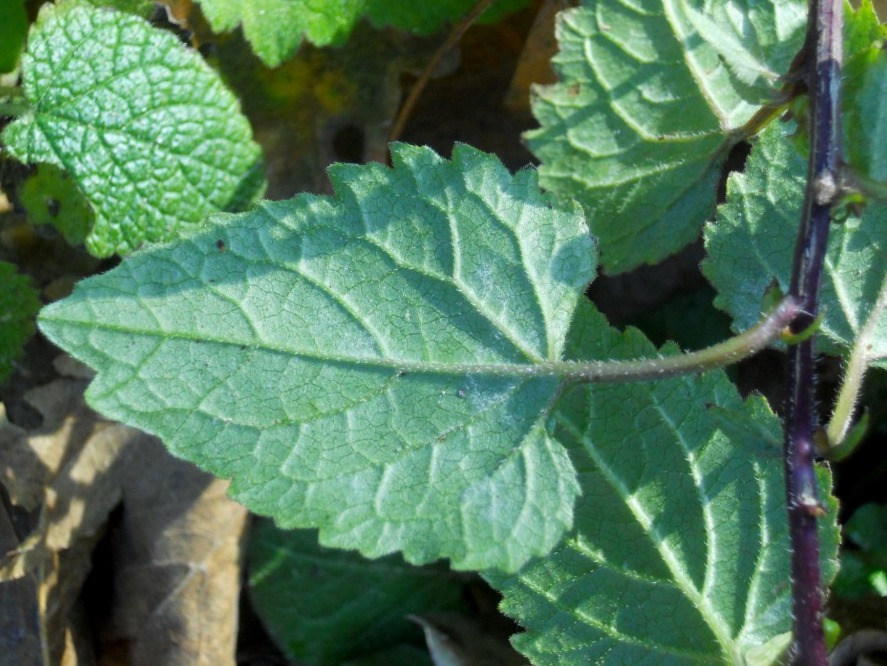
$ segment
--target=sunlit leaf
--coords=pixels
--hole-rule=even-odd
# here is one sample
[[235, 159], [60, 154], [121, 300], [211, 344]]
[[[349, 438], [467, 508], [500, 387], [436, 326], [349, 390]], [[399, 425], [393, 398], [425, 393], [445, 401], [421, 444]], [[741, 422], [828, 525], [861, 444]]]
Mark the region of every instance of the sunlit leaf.
[[447, 162], [430, 150], [400, 145], [393, 148], [394, 167], [338, 165], [330, 170], [336, 198], [302, 195], [285, 202], [264, 204], [248, 214], [217, 218], [210, 229], [181, 243], [133, 255], [116, 270], [80, 283], [71, 297], [44, 310], [41, 327], [52, 340], [100, 371], [87, 396], [100, 412], [160, 435], [171, 450], [222, 477], [233, 477], [231, 495], [258, 513], [271, 515], [284, 527], [320, 527], [320, 542], [377, 556], [400, 550], [414, 564], [449, 556], [457, 568], [516, 568], [553, 547], [570, 524], [577, 487], [568, 454], [545, 432], [545, 422], [562, 377], [549, 364], [560, 357], [573, 310], [594, 270], [593, 244], [576, 205], [559, 205], [539, 192], [533, 169], [511, 176], [495, 158], [461, 145]]
[[236, 100], [198, 54], [184, 47], [172, 34], [157, 29], [136, 16], [84, 6], [47, 7], [32, 30], [22, 63], [24, 92], [32, 108], [7, 127], [1, 136], [11, 154], [27, 163], [48, 162], [69, 172], [96, 212], [96, 223], [85, 244], [96, 257], [126, 253], [146, 243], [174, 238], [186, 229], [199, 225], [210, 212], [240, 207], [251, 201], [262, 187], [260, 152]]

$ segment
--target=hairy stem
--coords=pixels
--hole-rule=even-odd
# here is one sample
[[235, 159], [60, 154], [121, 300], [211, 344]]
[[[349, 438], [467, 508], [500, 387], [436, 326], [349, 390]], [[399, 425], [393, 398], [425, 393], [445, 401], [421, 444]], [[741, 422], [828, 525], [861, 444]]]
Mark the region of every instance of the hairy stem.
[[826, 430], [828, 442], [831, 447], [837, 447], [843, 443], [851, 427], [856, 406], [862, 388], [864, 375], [870, 360], [867, 354], [867, 347], [878, 323], [887, 306], [887, 278], [882, 283], [875, 306], [868, 315], [865, 323], [859, 333], [846, 365], [838, 397]]
[[702, 371], [731, 364], [748, 357], [765, 348], [780, 336], [784, 329], [790, 325], [800, 313], [798, 302], [791, 297], [787, 297], [777, 305], [769, 315], [753, 327], [732, 338], [699, 351], [657, 358], [625, 361], [604, 361], [569, 364], [563, 375], [587, 382], [633, 381], [647, 379], [660, 379], [671, 376]]
[[677, 375], [697, 373], [735, 363], [760, 351], [779, 338], [801, 312], [797, 302], [793, 297], [786, 297], [768, 315], [752, 328], [725, 341], [698, 351], [659, 357], [633, 360], [581, 361], [538, 361], [528, 364], [453, 364], [384, 362], [404, 374], [419, 372], [432, 372], [442, 374], [479, 374], [507, 377], [542, 375], [557, 376], [582, 383], [603, 382], [623, 382], [643, 380], [657, 380]]
[[[817, 315], [820, 285], [831, 219], [831, 207], [838, 197], [841, 128], [839, 95], [843, 29], [842, 0], [811, 0], [806, 58], [807, 80], [810, 93], [810, 110], [811, 146], [804, 206], [794, 258], [790, 294], [798, 300], [803, 312], [794, 322], [793, 329], [799, 331], [811, 325]], [[822, 620], [822, 598], [817, 521], [822, 512], [816, 485], [814, 434], [818, 425], [814, 393], [815, 379], [814, 337], [792, 346], [789, 364], [789, 390], [785, 439], [785, 467], [789, 527], [792, 547], [791, 562], [794, 625], [791, 663], [806, 666], [824, 666], [827, 662]]]

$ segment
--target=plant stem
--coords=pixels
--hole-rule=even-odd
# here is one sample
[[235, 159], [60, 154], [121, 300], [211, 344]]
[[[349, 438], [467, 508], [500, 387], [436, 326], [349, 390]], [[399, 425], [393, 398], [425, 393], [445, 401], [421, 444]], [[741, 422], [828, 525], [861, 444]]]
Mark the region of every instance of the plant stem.
[[398, 140], [421, 94], [427, 85], [433, 73], [445, 55], [456, 45], [467, 30], [488, 7], [492, 4], [493, 0], [479, 0], [453, 28], [445, 41], [435, 52], [426, 65], [402, 106], [394, 124], [389, 134], [388, 142], [393, 142]]
[[845, 368], [838, 397], [826, 430], [829, 446], [836, 447], [843, 443], [851, 427], [855, 410], [863, 384], [864, 375], [870, 360], [867, 354], [867, 349], [874, 334], [876, 326], [887, 308], [887, 278], [882, 283], [875, 305], [868, 315], [865, 323], [858, 334]]
[[[802, 312], [793, 324], [793, 330], [803, 330], [814, 321], [818, 308], [819, 289], [827, 244], [832, 205], [838, 198], [841, 129], [839, 93], [843, 30], [843, 0], [811, 0], [806, 52], [807, 81], [810, 94], [811, 147], [804, 206], [794, 258], [790, 295], [798, 299]], [[814, 394], [815, 382], [814, 336], [791, 348], [789, 366], [789, 390], [785, 439], [786, 488], [789, 528], [792, 546], [791, 567], [794, 624], [791, 663], [806, 666], [825, 666], [827, 660], [822, 622], [822, 598], [817, 521], [823, 510], [818, 498], [815, 474], [814, 433], [818, 425]]]
[[800, 313], [798, 302], [791, 297], [787, 297], [777, 305], [769, 315], [753, 327], [730, 339], [698, 351], [651, 359], [570, 363], [560, 363], [555, 365], [565, 368], [559, 374], [585, 382], [605, 382], [634, 381], [648, 379], [660, 379], [671, 376], [699, 372], [731, 364], [748, 357], [765, 348], [778, 338], [786, 327], [790, 325]]

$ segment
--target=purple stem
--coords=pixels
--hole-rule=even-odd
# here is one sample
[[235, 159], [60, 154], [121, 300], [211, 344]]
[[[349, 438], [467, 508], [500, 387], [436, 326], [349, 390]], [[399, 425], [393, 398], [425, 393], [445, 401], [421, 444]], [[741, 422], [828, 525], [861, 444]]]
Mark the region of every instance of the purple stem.
[[[829, 231], [832, 205], [838, 195], [841, 132], [839, 95], [843, 29], [843, 0], [811, 0], [806, 59], [807, 79], [810, 96], [810, 124], [811, 146], [807, 186], [801, 225], [795, 251], [790, 294], [799, 300], [802, 314], [793, 322], [793, 330], [800, 331], [812, 325], [817, 313], [819, 290]], [[815, 453], [813, 436], [819, 424], [815, 401], [815, 361], [814, 342], [811, 338], [791, 348], [789, 372], [789, 394], [785, 443], [785, 462], [789, 528], [792, 547], [791, 567], [794, 617], [792, 663], [805, 666], [824, 666], [827, 661], [822, 622], [822, 598], [817, 521], [823, 510], [818, 498], [814, 461]]]

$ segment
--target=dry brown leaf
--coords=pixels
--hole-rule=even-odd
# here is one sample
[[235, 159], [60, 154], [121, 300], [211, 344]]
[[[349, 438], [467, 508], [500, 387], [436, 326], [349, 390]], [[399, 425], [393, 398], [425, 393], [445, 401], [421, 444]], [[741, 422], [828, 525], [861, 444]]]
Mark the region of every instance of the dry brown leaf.
[[577, 4], [576, 0], [543, 0], [540, 8], [526, 41], [505, 99], [505, 105], [512, 113], [530, 115], [530, 95], [531, 87], [536, 84], [550, 84], [555, 82], [557, 78], [550, 64], [551, 58], [557, 53], [558, 47], [554, 32], [555, 18], [558, 12]]
[[[0, 628], [25, 627], [18, 635], [0, 634], [33, 657], [8, 663], [93, 664], [92, 641], [82, 628], [91, 624], [106, 648], [99, 663], [156, 664], [234, 664], [242, 537], [247, 511], [225, 497], [226, 484], [169, 455], [155, 437], [99, 417], [81, 399], [86, 381], [61, 379], [27, 393], [26, 398], [43, 416], [43, 426], [29, 434], [8, 421], [0, 404], [0, 448], [4, 453], [0, 477], [9, 499], [6, 531], [0, 519], [3, 558], [0, 562]], [[107, 535], [108, 569], [91, 572], [100, 589], [112, 590], [111, 597], [90, 605], [104, 610], [105, 618], [85, 618], [80, 596], [91, 567], [94, 548], [106, 532], [110, 513], [119, 505], [121, 518]], [[16, 609], [31, 609], [37, 620], [30, 626], [16, 618]], [[28, 523], [24, 534], [11, 523], [10, 510]], [[110, 654], [121, 655], [122, 661], [107, 660]]]

